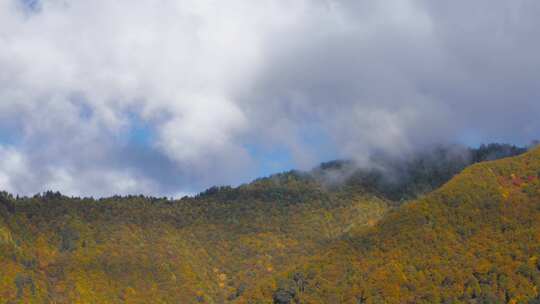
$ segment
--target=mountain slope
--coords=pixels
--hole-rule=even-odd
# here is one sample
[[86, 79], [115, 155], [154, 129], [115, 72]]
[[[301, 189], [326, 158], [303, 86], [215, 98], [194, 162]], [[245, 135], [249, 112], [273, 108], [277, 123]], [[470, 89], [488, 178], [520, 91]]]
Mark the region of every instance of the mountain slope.
[[315, 255], [309, 263], [300, 263], [296, 269], [277, 276], [244, 296], [242, 303], [533, 303], [539, 292], [540, 278], [540, 147], [521, 156], [473, 165], [454, 178], [440, 189], [414, 202], [405, 205], [385, 216], [374, 228], [353, 231], [328, 247], [324, 254]]
[[[505, 145], [491, 145], [477, 150], [438, 150], [404, 160], [379, 157], [374, 168], [361, 168], [350, 162], [331, 162], [307, 173], [293, 171], [259, 179], [239, 187], [213, 187], [195, 197], [172, 200], [139, 196], [117, 197], [96, 200], [89, 198], [70, 198], [50, 191], [33, 197], [16, 198], [6, 193], [0, 193], [0, 304], [15, 303], [216, 303], [239, 302], [250, 299], [269, 302], [278, 288], [274, 279], [300, 265], [311, 265], [319, 258], [324, 269], [332, 269], [336, 264], [332, 256], [346, 267], [353, 268], [346, 273], [355, 273], [354, 267], [344, 257], [354, 262], [362, 251], [369, 252], [367, 244], [377, 244], [377, 233], [371, 240], [363, 234], [388, 212], [408, 198], [418, 196], [439, 186], [468, 164], [488, 158], [521, 153], [521, 149]], [[300, 298], [300, 293], [294, 298], [333, 303], [341, 301], [330, 296], [338, 294], [352, 300], [361, 286], [316, 283], [328, 291], [305, 289]], [[284, 289], [281, 294], [287, 299], [290, 289]], [[343, 271], [339, 267], [334, 270], [336, 275]], [[296, 280], [309, 281], [301, 275]]]
[[352, 228], [369, 224], [378, 220], [387, 210], [387, 202], [363, 191], [352, 189], [328, 190], [310, 179], [291, 171], [236, 188], [224, 187], [210, 189], [194, 198], [185, 198], [179, 201], [140, 197], [115, 197], [101, 200], [70, 198], [51, 192], [31, 198], [16, 199], [5, 193], [0, 196], [0, 303], [221, 303], [234, 300], [258, 281], [291, 267], [293, 263], [324, 247], [327, 242], [339, 237]]

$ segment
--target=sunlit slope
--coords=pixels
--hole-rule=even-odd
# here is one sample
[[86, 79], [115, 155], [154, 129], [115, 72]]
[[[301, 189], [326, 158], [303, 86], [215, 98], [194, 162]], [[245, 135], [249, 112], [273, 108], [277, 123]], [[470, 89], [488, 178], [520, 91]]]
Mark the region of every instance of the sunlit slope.
[[[372, 261], [383, 255], [378, 234], [384, 235], [388, 246], [396, 242], [392, 237], [401, 231], [400, 221], [411, 227], [417, 227], [400, 216], [397, 221], [387, 220], [377, 228], [371, 229], [391, 208], [440, 186], [469, 163], [521, 152], [517, 147], [496, 144], [469, 151], [472, 157], [462, 151], [437, 150], [401, 163], [383, 157], [377, 161], [377, 166], [362, 169], [349, 162], [338, 161], [325, 164], [311, 172], [305, 173], [294, 171], [263, 178], [239, 187], [213, 187], [195, 197], [172, 201], [165, 199], [136, 196], [101, 199], [70, 198], [51, 192], [29, 198], [16, 198], [0, 191], [0, 304], [9, 303], [235, 303], [250, 299], [263, 302], [304, 301], [331, 303], [352, 300], [366, 300], [359, 291], [387, 296], [363, 279], [365, 273], [356, 269], [369, 262], [358, 257], [373, 255]], [[291, 273], [299, 264], [315, 271]], [[510, 199], [515, 199], [510, 187], [502, 193]], [[520, 182], [518, 172], [510, 186]], [[407, 207], [387, 218], [397, 217]], [[273, 280], [285, 273], [284, 280]], [[344, 272], [348, 281], [340, 282]], [[380, 265], [386, 265], [387, 261], [381, 258]], [[385, 168], [381, 172], [372, 168]]]
[[311, 179], [293, 173], [287, 173], [260, 180], [238, 188], [213, 188], [197, 197], [174, 201], [141, 197], [115, 198], [101, 200], [68, 198], [54, 193], [27, 199], [16, 199], [4, 193], [0, 198], [0, 303], [221, 303], [234, 301], [258, 282], [290, 268], [348, 231], [373, 224], [387, 211], [387, 202], [365, 192], [349, 188], [329, 191]]
[[440, 189], [414, 202], [405, 205], [385, 216], [374, 228], [356, 230], [328, 247], [324, 254], [314, 255], [313, 260], [260, 285], [257, 289], [246, 294], [240, 303], [522, 303], [538, 303], [540, 280], [540, 150], [537, 148], [521, 156], [473, 165], [447, 183]]

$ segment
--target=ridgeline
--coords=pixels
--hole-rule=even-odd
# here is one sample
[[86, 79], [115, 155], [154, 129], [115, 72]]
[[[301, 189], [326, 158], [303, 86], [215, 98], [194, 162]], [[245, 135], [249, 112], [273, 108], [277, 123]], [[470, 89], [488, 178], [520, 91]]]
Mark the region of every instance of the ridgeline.
[[175, 200], [137, 196], [96, 199], [66, 197], [54, 191], [30, 197], [15, 197], [5, 192], [0, 195], [0, 303], [350, 303], [499, 303], [526, 303], [535, 299], [540, 278], [540, 181], [540, 150], [536, 149], [519, 156], [493, 161], [484, 161], [522, 154], [526, 149], [494, 144], [476, 149], [458, 150], [441, 148], [406, 159], [374, 158], [375, 167], [365, 168], [347, 160], [326, 163], [309, 172], [288, 172], [260, 179], [238, 187], [214, 187], [196, 196]]

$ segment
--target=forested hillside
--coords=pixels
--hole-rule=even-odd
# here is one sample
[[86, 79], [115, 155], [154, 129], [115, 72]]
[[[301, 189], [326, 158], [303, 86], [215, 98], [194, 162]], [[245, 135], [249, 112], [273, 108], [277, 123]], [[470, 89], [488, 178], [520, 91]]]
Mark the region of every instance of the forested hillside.
[[374, 227], [351, 231], [333, 243], [322, 253], [291, 271], [278, 275], [244, 297], [240, 303], [467, 303], [540, 303], [539, 287], [540, 283], [540, 147], [521, 156], [473, 165], [454, 178], [440, 189], [416, 201], [412, 202], [390, 212]]
[[196, 198], [172, 201], [139, 197], [113, 198], [100, 200], [72, 199], [53, 193], [28, 199], [14, 200], [4, 195], [0, 209], [2, 216], [0, 245], [1, 255], [0, 298], [5, 303], [220, 303], [237, 298], [255, 282], [277, 271], [282, 271], [309, 254], [322, 248], [328, 240], [336, 238], [355, 225], [365, 225], [380, 218], [387, 208], [385, 201], [368, 194], [336, 192], [326, 192], [315, 185], [296, 179], [292, 173], [281, 177], [279, 185], [272, 187], [270, 180], [257, 182], [240, 190], [224, 188], [210, 190]]
[[[538, 151], [515, 159], [473, 166], [440, 190], [414, 203], [405, 203], [440, 186], [471, 163], [523, 153], [524, 149], [503, 145], [492, 145], [470, 150], [438, 149], [402, 160], [383, 156], [373, 159], [373, 166], [363, 167], [351, 161], [337, 161], [324, 164], [310, 172], [288, 172], [260, 179], [239, 187], [214, 187], [196, 196], [175, 200], [137, 196], [98, 199], [66, 197], [56, 192], [48, 192], [32, 197], [15, 197], [5, 192], [0, 194], [0, 303], [226, 303], [230, 302], [267, 303], [379, 303], [406, 299], [415, 303], [420, 301], [480, 299], [482, 295], [505, 299], [528, 299], [536, 295], [531, 282], [509, 273], [524, 264], [521, 246], [529, 246], [524, 237], [523, 225], [533, 225], [536, 215], [533, 202], [537, 198]], [[503, 268], [508, 288], [503, 291], [483, 288], [484, 277], [456, 274], [458, 268], [470, 265], [493, 265], [492, 255], [514, 261]], [[491, 223], [501, 221], [506, 230], [490, 235]], [[467, 243], [481, 237], [482, 246], [471, 253]], [[536, 276], [536, 258], [530, 261], [530, 275]], [[448, 287], [443, 296], [437, 284], [445, 281]], [[431, 246], [445, 246], [443, 253]], [[470, 283], [474, 291], [465, 293]]]

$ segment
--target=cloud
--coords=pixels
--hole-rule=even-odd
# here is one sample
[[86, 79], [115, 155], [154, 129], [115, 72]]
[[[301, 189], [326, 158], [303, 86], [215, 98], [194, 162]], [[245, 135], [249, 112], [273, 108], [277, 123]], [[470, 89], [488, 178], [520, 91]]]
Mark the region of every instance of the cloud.
[[[272, 58], [246, 99], [259, 101], [253, 106], [253, 111], [265, 118], [262, 128], [276, 119], [288, 118], [297, 130], [308, 120], [317, 120], [328, 132], [345, 157], [363, 157], [371, 151], [378, 149], [400, 153], [431, 143], [460, 140], [466, 134], [476, 134], [481, 141], [497, 140], [525, 142], [538, 133], [539, 123], [535, 117], [540, 110], [536, 88], [539, 61], [535, 54], [540, 50], [540, 44], [532, 38], [540, 32], [532, 12], [540, 12], [539, 4], [525, 0], [514, 6], [497, 3], [472, 4], [460, 1], [447, 5], [428, 2], [395, 2], [367, 5], [363, 2], [342, 2], [338, 8], [339, 22], [333, 20], [328, 24], [315, 22], [313, 29], [306, 31], [303, 39], [301, 34], [294, 35], [286, 47], [274, 49]], [[485, 16], [483, 7], [490, 7], [490, 13]]]
[[24, 178], [27, 172], [29, 172], [27, 165], [23, 156], [18, 153], [14, 150], [0, 146], [0, 168], [3, 168], [0, 172], [0, 183], [3, 187], [5, 191], [17, 191], [16, 187], [12, 182], [18, 178]]
[[[30, 13], [15, 1], [3, 1], [0, 15], [0, 67], [0, 111], [5, 127], [20, 133], [20, 153], [25, 153], [33, 167], [55, 166], [58, 170], [49, 177], [59, 181], [52, 185], [65, 191], [75, 187], [77, 192], [91, 192], [82, 186], [73, 186], [74, 175], [87, 172], [91, 166], [103, 167], [105, 176], [120, 176], [117, 191], [136, 191], [137, 184], [120, 177], [129, 173], [131, 166], [144, 166], [144, 164], [130, 164], [121, 169], [122, 174], [108, 172], [106, 168], [114, 165], [109, 161], [117, 152], [124, 151], [127, 144], [123, 138], [131, 127], [130, 120], [134, 116], [155, 128], [154, 154], [161, 153], [175, 162], [179, 170], [190, 170], [189, 176], [199, 175], [198, 171], [213, 170], [217, 162], [228, 161], [220, 155], [242, 154], [242, 150], [233, 141], [236, 134], [245, 128], [243, 114], [228, 92], [238, 85], [257, 61], [257, 15], [247, 15], [243, 20], [230, 18], [244, 10], [255, 9], [238, 2], [221, 9], [211, 2], [190, 1], [182, 3], [175, 1], [164, 1], [157, 5], [152, 1], [131, 2], [85, 1], [78, 2], [42, 1], [38, 10]], [[92, 166], [83, 165], [92, 161]], [[81, 177], [93, 179], [91, 175]], [[31, 186], [28, 191], [36, 191]]]
[[[279, 147], [290, 154], [297, 167], [308, 168], [329, 155], [365, 160], [375, 151], [410, 154], [419, 147], [442, 142], [463, 141], [467, 143], [496, 140], [524, 143], [538, 135], [540, 127], [537, 117], [540, 110], [538, 87], [540, 62], [539, 20], [540, 5], [533, 1], [518, 1], [510, 4], [500, 1], [436, 3], [428, 1], [299, 1], [267, 0], [258, 2], [235, 0], [224, 3], [209, 0], [161, 1], [78, 1], [50, 0], [34, 1], [6, 0], [0, 2], [0, 137], [2, 159], [18, 159], [17, 166], [5, 160], [0, 163], [0, 188], [27, 194], [52, 188], [74, 195], [104, 195], [134, 193], [162, 195], [196, 191], [211, 185], [244, 181], [256, 174], [260, 157], [252, 152]], [[132, 135], [139, 124], [150, 134], [143, 143]]]

